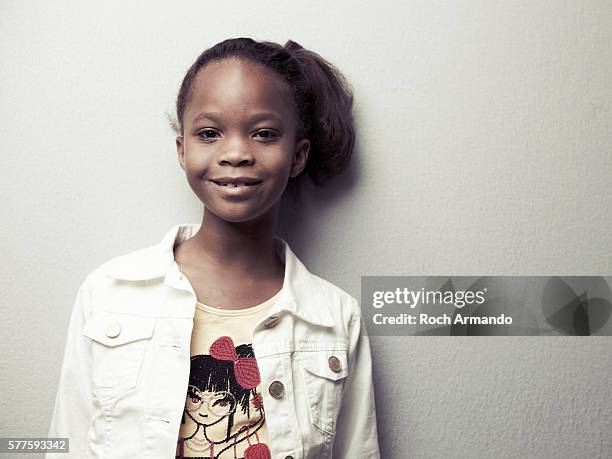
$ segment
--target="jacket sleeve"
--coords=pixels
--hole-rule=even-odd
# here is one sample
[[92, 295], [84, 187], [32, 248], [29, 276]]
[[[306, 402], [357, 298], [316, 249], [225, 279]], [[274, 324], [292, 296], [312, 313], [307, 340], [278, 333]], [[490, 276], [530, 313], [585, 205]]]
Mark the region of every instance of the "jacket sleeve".
[[46, 453], [45, 458], [80, 459], [86, 457], [86, 437], [90, 426], [92, 409], [91, 386], [91, 341], [82, 334], [87, 306], [86, 282], [83, 282], [78, 291], [71, 313], [54, 407], [48, 433], [48, 438], [59, 437], [69, 438], [69, 454]]
[[355, 311], [349, 326], [349, 349], [348, 362], [349, 370], [344, 385], [340, 410], [336, 425], [336, 435], [333, 446], [333, 459], [357, 458], [364, 459], [379, 459], [380, 455], [377, 434], [377, 426], [372, 375], [372, 364], [369, 338], [367, 334], [363, 334], [365, 326], [362, 322], [360, 310], [356, 299], [352, 298]]

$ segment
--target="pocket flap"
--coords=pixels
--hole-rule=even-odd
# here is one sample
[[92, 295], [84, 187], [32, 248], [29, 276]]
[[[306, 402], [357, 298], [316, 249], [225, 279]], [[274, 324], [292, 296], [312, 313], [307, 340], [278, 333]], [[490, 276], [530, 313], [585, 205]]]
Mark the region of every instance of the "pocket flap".
[[302, 364], [305, 370], [315, 375], [334, 381], [348, 376], [347, 350], [327, 350], [325, 351], [317, 351], [305, 353], [302, 359]]
[[152, 337], [154, 329], [156, 318], [151, 317], [112, 313], [103, 311], [97, 311], [85, 324], [82, 331], [82, 334], [104, 345], [112, 347]]

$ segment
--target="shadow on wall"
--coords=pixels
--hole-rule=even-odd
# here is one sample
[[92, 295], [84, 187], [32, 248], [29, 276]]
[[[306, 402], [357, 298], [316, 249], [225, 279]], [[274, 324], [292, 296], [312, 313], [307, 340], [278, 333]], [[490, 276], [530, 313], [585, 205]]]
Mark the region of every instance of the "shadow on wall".
[[[278, 234], [289, 241], [304, 257], [313, 250], [317, 249], [316, 241], [320, 238], [325, 238], [325, 234], [320, 233], [320, 222], [327, 219], [333, 221], [328, 215], [332, 213], [340, 207], [345, 196], [349, 196], [356, 188], [359, 176], [360, 169], [359, 165], [360, 151], [357, 138], [352, 157], [348, 167], [342, 174], [333, 178], [322, 187], [315, 186], [308, 177], [304, 177], [299, 187], [299, 197], [296, 201], [287, 192], [282, 196], [277, 229]], [[339, 222], [338, 225], [346, 225], [350, 222]]]

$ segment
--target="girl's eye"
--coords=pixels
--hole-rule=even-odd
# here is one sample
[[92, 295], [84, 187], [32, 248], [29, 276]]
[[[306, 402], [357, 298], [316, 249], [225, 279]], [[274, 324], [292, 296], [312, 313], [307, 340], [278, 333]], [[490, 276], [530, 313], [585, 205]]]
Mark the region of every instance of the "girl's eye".
[[231, 403], [230, 402], [228, 399], [228, 398], [217, 399], [213, 404], [213, 406], [215, 406], [219, 405], [223, 407], [227, 406]]
[[[277, 139], [279, 135], [276, 131], [269, 129], [261, 129], [255, 133], [255, 138], [262, 141], [267, 142], [273, 141]], [[212, 141], [219, 138], [219, 134], [217, 131], [210, 129], [204, 129], [197, 134], [202, 140], [207, 141]]]
[[219, 133], [211, 129], [207, 129], [200, 131], [197, 135], [204, 140], [212, 140], [216, 138], [215, 136]]
[[258, 131], [257, 131], [256, 135], [261, 139], [265, 141], [269, 141], [274, 140], [279, 137], [278, 133], [272, 130], [268, 129], [263, 129]]

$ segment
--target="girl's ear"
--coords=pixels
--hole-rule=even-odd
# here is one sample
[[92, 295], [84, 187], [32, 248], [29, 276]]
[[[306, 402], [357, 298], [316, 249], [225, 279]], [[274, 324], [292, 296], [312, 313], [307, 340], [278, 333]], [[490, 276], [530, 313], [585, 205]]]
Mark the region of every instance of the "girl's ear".
[[291, 177], [295, 177], [301, 173], [304, 169], [306, 165], [308, 159], [310, 147], [310, 142], [306, 137], [296, 142], [295, 148], [295, 152], [291, 168], [290, 175]]
[[176, 139], [176, 145], [178, 157], [181, 168], [185, 171], [184, 158], [184, 141], [183, 136], [177, 136]]

